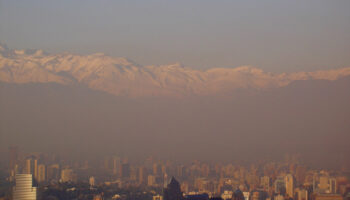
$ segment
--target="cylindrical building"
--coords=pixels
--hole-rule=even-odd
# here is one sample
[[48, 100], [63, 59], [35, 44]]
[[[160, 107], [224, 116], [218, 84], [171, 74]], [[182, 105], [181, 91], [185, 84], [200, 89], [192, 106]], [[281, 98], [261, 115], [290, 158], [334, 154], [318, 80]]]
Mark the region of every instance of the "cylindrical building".
[[32, 174], [16, 174], [15, 178], [16, 184], [16, 185], [13, 189], [13, 199], [16, 200], [36, 200], [37, 198], [37, 192], [36, 187], [33, 187], [32, 184], [33, 184], [32, 179]]

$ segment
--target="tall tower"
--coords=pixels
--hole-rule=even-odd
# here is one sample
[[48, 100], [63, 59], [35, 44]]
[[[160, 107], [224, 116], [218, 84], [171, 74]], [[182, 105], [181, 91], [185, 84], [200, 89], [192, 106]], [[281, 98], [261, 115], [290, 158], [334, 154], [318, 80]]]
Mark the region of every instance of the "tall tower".
[[131, 173], [130, 168], [130, 164], [128, 163], [124, 163], [123, 165], [122, 163], [121, 170], [121, 177], [124, 178], [130, 178], [130, 171]]
[[37, 182], [38, 178], [38, 160], [36, 159], [34, 159], [33, 164], [33, 170], [34, 178]]
[[294, 196], [294, 191], [293, 176], [290, 174], [289, 174], [285, 176], [285, 182], [286, 194], [291, 198], [295, 197]]
[[26, 162], [25, 171], [23, 171], [27, 174], [32, 174], [32, 168], [33, 170], [32, 163], [32, 159], [27, 159]]
[[107, 171], [111, 170], [110, 169], [110, 157], [109, 156], [105, 156], [104, 159], [104, 169]]
[[335, 178], [330, 178], [329, 181], [329, 192], [333, 194], [336, 194], [337, 192], [337, 182]]
[[317, 175], [318, 174], [314, 173], [313, 178], [313, 192], [316, 193], [316, 181]]
[[153, 165], [153, 175], [156, 176], [158, 175], [158, 165], [159, 164], [155, 163]]
[[163, 193], [164, 200], [182, 200], [184, 199], [183, 196], [180, 186], [179, 182], [173, 177], [172, 178], [170, 182], [164, 190], [164, 195]]
[[117, 175], [118, 174], [118, 170], [121, 166], [121, 164], [120, 157], [116, 156], [114, 156], [113, 159], [113, 175]]
[[37, 175], [38, 173], [37, 177], [37, 181], [40, 183], [45, 181], [46, 179], [46, 166], [42, 164], [41, 164], [38, 166]]
[[276, 178], [274, 185], [275, 183], [275, 192], [276, 194], [280, 194], [284, 195], [285, 191], [285, 178], [284, 180], [283, 175], [282, 177], [280, 176], [281, 177], [277, 177], [277, 180]]
[[16, 200], [36, 200], [37, 198], [37, 192], [36, 187], [33, 187], [32, 184], [32, 174], [16, 174], [15, 178], [16, 184], [13, 189], [13, 199]]
[[139, 182], [138, 180], [139, 184], [143, 184], [145, 181], [145, 171], [143, 166], [140, 166], [139, 169]]

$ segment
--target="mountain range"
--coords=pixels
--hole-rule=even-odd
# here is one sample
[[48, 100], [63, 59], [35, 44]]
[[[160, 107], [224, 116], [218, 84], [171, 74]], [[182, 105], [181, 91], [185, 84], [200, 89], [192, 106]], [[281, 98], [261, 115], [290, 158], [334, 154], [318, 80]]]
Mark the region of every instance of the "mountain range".
[[120, 58], [108, 56], [102, 53], [98, 53], [89, 55], [78, 55], [69, 53], [53, 54], [46, 53], [41, 50], [14, 50], [10, 49], [5, 45], [0, 45], [0, 81], [8, 83], [56, 83], [66, 85], [73, 85], [78, 84], [86, 86], [91, 89], [102, 91], [118, 96], [137, 97], [143, 97], [160, 96], [171, 97], [223, 95], [227, 95], [243, 89], [262, 90], [284, 87], [295, 81], [302, 80], [336, 80], [350, 75], [350, 67], [345, 68], [307, 72], [285, 73], [275, 73], [265, 72], [258, 68], [247, 66], [243, 66], [235, 68], [213, 68], [206, 70], [197, 70], [185, 67], [180, 64], [153, 66], [143, 66], [135, 63], [125, 58]]

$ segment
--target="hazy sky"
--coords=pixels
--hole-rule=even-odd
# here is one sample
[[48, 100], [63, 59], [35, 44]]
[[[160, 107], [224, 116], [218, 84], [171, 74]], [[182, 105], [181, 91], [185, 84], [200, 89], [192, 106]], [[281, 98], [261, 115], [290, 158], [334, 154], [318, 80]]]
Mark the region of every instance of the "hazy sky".
[[346, 67], [350, 65], [350, 0], [309, 0], [305, 1], [257, 0], [175, 0], [171, 1], [163, 0], [61, 0], [57, 1], [37, 0], [0, 0], [0, 42], [5, 43], [11, 48], [32, 48], [43, 49], [53, 53], [67, 51], [83, 54], [97, 52], [104, 52], [110, 55], [126, 57], [144, 65], [151, 64], [165, 64], [180, 62], [187, 66], [197, 68], [220, 67], [236, 67], [242, 65], [252, 65], [268, 71], [294, 71]]

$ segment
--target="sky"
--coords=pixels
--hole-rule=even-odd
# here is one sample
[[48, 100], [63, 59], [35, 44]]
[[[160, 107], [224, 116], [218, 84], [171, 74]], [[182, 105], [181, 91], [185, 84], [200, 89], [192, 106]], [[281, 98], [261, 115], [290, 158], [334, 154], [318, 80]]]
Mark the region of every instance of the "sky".
[[237, 0], [233, 1], [223, 0], [141, 0], [62, 0], [58, 1], [36, 0], [0, 0], [0, 42], [14, 49], [42, 49], [51, 53], [58, 53], [67, 51], [79, 54], [87, 54], [97, 52], [102, 52], [112, 56], [126, 57], [143, 65], [150, 65], [169, 64], [179, 62], [189, 67], [197, 69], [205, 69], [215, 67], [236, 67], [244, 65], [249, 65], [273, 72], [315, 71], [314, 70], [346, 67], [350, 66], [350, 0], [331, 0], [286, 1], [274, 0]]

